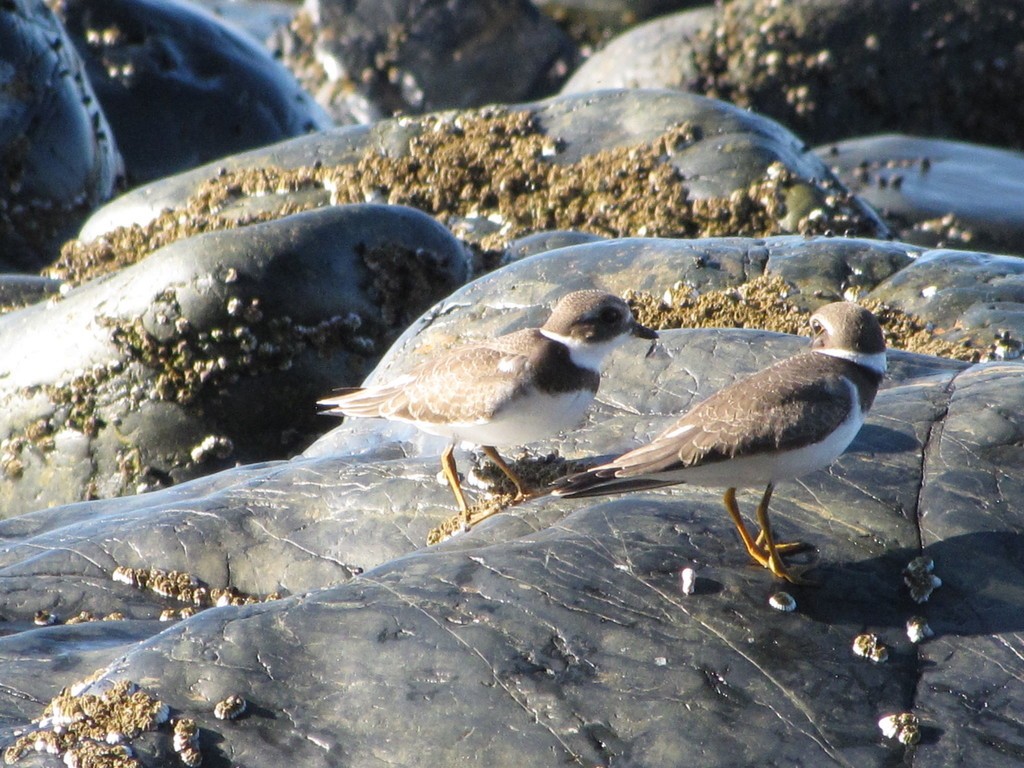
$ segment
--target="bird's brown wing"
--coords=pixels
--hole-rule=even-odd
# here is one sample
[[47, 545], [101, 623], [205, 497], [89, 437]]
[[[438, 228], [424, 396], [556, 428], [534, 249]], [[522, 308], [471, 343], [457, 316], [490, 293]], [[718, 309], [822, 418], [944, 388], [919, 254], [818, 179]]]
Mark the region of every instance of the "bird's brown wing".
[[752, 456], [771, 451], [782, 451], [823, 439], [848, 417], [852, 402], [849, 386], [840, 374], [845, 363], [813, 352], [786, 360], [726, 388], [698, 404], [648, 444], [627, 453], [599, 468], [605, 477], [629, 477], [692, 467], [742, 456]]
[[537, 331], [528, 330], [506, 335], [486, 343], [465, 345], [427, 361], [390, 382], [380, 385], [343, 391], [337, 396], [324, 400], [319, 404], [332, 407], [326, 412], [363, 417], [378, 417], [415, 422], [436, 423], [469, 423], [489, 418], [515, 394], [525, 368], [530, 364], [525, 352], [530, 336]]

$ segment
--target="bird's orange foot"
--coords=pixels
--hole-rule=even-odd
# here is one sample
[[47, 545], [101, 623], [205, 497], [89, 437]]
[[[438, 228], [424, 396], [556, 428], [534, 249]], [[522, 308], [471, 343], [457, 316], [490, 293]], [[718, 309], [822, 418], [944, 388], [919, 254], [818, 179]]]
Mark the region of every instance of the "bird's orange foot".
[[[795, 553], [814, 549], [814, 546], [808, 542], [796, 541], [797, 542], [775, 543], [774, 545], [777, 552], [782, 555]], [[765, 544], [765, 539], [763, 531], [758, 534], [755, 544], [759, 547], [763, 548]]]

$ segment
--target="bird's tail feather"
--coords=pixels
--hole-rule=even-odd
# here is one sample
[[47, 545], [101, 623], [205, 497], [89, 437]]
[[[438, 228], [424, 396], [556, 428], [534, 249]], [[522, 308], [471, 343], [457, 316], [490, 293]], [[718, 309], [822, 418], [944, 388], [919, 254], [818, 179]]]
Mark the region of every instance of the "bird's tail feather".
[[648, 490], [678, 484], [679, 480], [669, 481], [648, 477], [614, 477], [615, 468], [603, 468], [599, 467], [563, 478], [552, 485], [552, 495], [567, 498], [585, 498], [643, 490]]

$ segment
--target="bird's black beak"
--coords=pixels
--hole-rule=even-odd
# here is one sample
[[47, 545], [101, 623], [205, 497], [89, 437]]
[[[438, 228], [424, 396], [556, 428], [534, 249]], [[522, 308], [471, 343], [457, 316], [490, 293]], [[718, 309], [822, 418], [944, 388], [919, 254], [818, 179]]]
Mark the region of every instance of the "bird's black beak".
[[656, 331], [641, 324], [636, 322], [635, 321], [631, 333], [632, 335], [644, 339], [655, 340], [659, 337]]
[[644, 358], [649, 358], [654, 352], [658, 343], [658, 335], [656, 331], [639, 323], [634, 322], [631, 334], [636, 337], [651, 340], [651, 344], [649, 349]]

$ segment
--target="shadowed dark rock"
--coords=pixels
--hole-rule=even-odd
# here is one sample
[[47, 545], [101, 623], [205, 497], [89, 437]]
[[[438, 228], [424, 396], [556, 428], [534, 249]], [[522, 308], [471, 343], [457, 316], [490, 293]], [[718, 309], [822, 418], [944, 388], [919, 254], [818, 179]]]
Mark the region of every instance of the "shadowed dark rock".
[[583, 92], [612, 87], [674, 87], [728, 101], [769, 116], [814, 144], [893, 131], [1019, 148], [1024, 147], [1024, 112], [1017, 96], [1024, 82], [1024, 64], [1019, 49], [1024, 23], [1017, 0], [994, 0], [984, 3], [962, 0], [738, 0], [655, 19], [627, 31], [584, 63], [567, 82], [564, 92]]
[[53, 261], [62, 242], [73, 234], [89, 211], [112, 196], [124, 170], [115, 141], [83, 70], [83, 66], [63, 28], [44, 3], [31, 0], [11, 0], [0, 7], [0, 207], [0, 272], [34, 272]]
[[312, 0], [301, 11], [299, 29], [311, 27], [301, 39], [297, 50], [286, 49], [285, 55], [294, 69], [305, 70], [311, 57], [326, 83], [311, 88], [339, 122], [371, 122], [400, 113], [414, 114], [441, 109], [474, 107], [497, 102], [506, 103], [544, 97], [555, 91], [573, 64], [577, 53], [568, 37], [528, 0], [429, 0], [412, 4], [404, 0], [359, 0], [352, 2], [333, 0]]
[[256, 41], [194, 5], [177, 0], [69, 0], [60, 4], [61, 18], [85, 63], [88, 76], [105, 111], [124, 156], [127, 176], [132, 186], [193, 168], [230, 154], [326, 128], [332, 124], [325, 112], [303, 91], [293, 76]]

